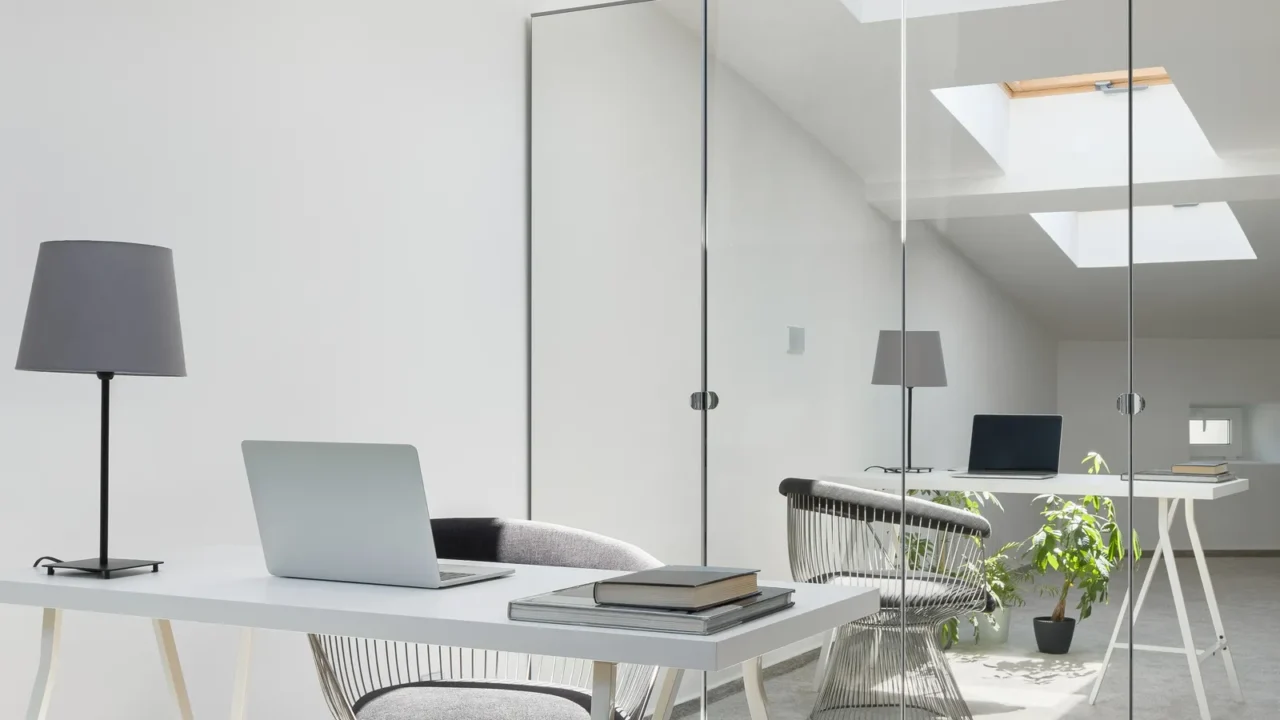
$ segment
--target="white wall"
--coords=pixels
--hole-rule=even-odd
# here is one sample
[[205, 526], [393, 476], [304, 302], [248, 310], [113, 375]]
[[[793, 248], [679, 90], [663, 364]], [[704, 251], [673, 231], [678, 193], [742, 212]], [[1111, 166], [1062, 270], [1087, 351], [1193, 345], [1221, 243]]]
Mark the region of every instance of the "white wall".
[[[1280, 340], [1175, 340], [1139, 339], [1135, 344], [1135, 388], [1147, 401], [1147, 409], [1136, 417], [1134, 428], [1134, 462], [1137, 470], [1165, 467], [1188, 459], [1187, 432], [1188, 411], [1191, 406], [1234, 406], [1280, 402], [1280, 376], [1274, 370], [1280, 363]], [[1115, 411], [1115, 397], [1126, 390], [1126, 359], [1124, 342], [1072, 342], [1059, 345], [1059, 406], [1064, 418], [1063, 467], [1074, 466], [1090, 449], [1102, 452], [1117, 473], [1125, 467], [1127, 451], [1125, 418]], [[1200, 505], [1196, 511], [1204, 547], [1215, 550], [1280, 550], [1280, 531], [1273, 519], [1280, 504], [1280, 464], [1237, 464], [1236, 472], [1252, 481], [1247, 493]], [[1154, 548], [1156, 533], [1154, 501], [1137, 501], [1134, 520], [1146, 547]], [[1189, 548], [1181, 522], [1173, 536], [1177, 549]]]
[[[469, 2], [290, 0], [119, 0], [113, 3], [0, 1], [0, 355], [15, 356], [38, 242], [53, 238], [90, 238], [158, 243], [174, 247], [190, 377], [173, 380], [121, 378], [113, 399], [113, 548], [119, 555], [170, 558], [184, 546], [258, 541], [237, 444], [246, 437], [411, 442], [420, 448], [435, 513], [523, 516], [525, 503], [524, 334], [525, 0]], [[97, 389], [92, 378], [0, 371], [0, 564], [13, 568], [48, 553], [68, 558], [96, 553]], [[50, 718], [167, 718], [173, 716], [147, 621], [71, 613], [65, 621], [61, 674]], [[250, 718], [326, 716], [302, 636], [271, 635], [257, 645], [249, 708]], [[235, 643], [234, 629], [180, 624], [176, 629], [197, 715], [211, 718], [227, 712]], [[0, 718], [21, 715], [35, 668], [39, 611], [0, 607]]]

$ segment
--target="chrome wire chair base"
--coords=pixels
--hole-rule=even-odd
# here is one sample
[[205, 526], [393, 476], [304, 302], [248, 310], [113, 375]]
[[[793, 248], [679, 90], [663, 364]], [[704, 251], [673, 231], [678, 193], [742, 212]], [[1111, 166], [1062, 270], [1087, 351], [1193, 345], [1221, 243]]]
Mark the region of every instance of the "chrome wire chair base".
[[[810, 716], [810, 720], [882, 720], [902, 717], [900, 709], [905, 703], [907, 720], [972, 720], [972, 715], [951, 672], [938, 641], [941, 622], [909, 624], [904, 635], [894, 619], [886, 617], [881, 624], [848, 624], [838, 631], [816, 703]], [[905, 643], [906, 667], [902, 668], [902, 652]]]
[[932, 502], [813, 480], [787, 479], [778, 488], [788, 499], [789, 549], [793, 576], [797, 581], [874, 588], [880, 593], [881, 611], [838, 630], [810, 720], [917, 720], [972, 720], [972, 716], [939, 645], [940, 626], [948, 619], [984, 610], [990, 601], [982, 573], [984, 555], [982, 541], [991, 535], [990, 523], [976, 514]]

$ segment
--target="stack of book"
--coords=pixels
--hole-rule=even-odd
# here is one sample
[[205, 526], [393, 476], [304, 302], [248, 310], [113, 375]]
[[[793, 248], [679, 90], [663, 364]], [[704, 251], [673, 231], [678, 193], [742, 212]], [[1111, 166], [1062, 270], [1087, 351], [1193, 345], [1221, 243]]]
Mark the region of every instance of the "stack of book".
[[591, 584], [583, 585], [514, 601], [509, 604], [509, 617], [513, 620], [705, 635], [709, 635], [792, 606], [792, 589], [759, 587], [754, 570], [692, 566], [666, 566]]
[[1205, 483], [1219, 483], [1236, 479], [1235, 474], [1231, 472], [1228, 463], [1224, 461], [1194, 461], [1175, 465], [1170, 470], [1150, 470], [1136, 474], [1137, 480], [1175, 481]]

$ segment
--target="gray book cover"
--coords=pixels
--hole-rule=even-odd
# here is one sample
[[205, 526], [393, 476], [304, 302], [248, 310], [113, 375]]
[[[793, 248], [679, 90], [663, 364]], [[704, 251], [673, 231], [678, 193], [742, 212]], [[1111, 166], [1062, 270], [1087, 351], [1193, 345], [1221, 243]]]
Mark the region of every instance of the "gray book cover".
[[791, 607], [793, 590], [789, 588], [761, 587], [758, 594], [722, 605], [698, 611], [669, 610], [598, 605], [593, 598], [594, 584], [588, 584], [512, 601], [509, 605], [509, 618], [513, 620], [692, 634], [710, 634]]

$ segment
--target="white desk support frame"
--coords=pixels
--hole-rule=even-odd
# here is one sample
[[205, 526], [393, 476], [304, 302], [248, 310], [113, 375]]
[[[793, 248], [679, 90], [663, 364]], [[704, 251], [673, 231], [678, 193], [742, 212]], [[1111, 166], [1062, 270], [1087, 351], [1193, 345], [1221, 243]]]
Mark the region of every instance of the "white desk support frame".
[[[39, 661], [26, 715], [26, 720], [46, 720], [54, 686], [59, 662], [62, 610], [54, 608], [44, 608], [42, 612], [42, 626]], [[156, 636], [162, 667], [181, 720], [193, 720], [193, 715], [170, 621], [162, 619], [153, 619], [153, 626]]]
[[49, 576], [23, 568], [0, 570], [0, 603], [44, 608], [38, 668], [26, 720], [46, 720], [57, 669], [62, 611], [73, 610], [152, 618], [162, 662], [181, 720], [193, 717], [170, 620], [242, 627], [232, 694], [231, 719], [243, 720], [249, 683], [253, 629], [364, 637], [533, 655], [591, 659], [592, 719], [611, 720], [618, 663], [664, 667], [654, 700], [657, 720], [669, 719], [683, 669], [710, 673], [741, 665], [752, 720], [768, 720], [760, 657], [768, 652], [872, 614], [879, 608], [878, 593], [871, 589], [786, 583], [771, 583], [795, 588], [794, 607], [709, 637], [509, 621], [506, 607], [510, 600], [617, 576], [615, 572], [517, 565], [511, 577], [438, 591], [271, 578], [263, 565], [261, 550], [255, 547], [218, 547], [172, 556], [164, 571], [104, 580], [72, 576]]
[[[1167, 568], [1180, 630], [1181, 647], [1132, 644], [1133, 650], [1182, 654], [1187, 658], [1193, 687], [1202, 720], [1211, 720], [1200, 665], [1210, 657], [1221, 654], [1232, 693], [1236, 702], [1243, 702], [1243, 697], [1195, 520], [1195, 500], [1160, 498], [1158, 502], [1159, 514], [1159, 540], [1148, 567], [1133, 610], [1133, 620], [1136, 625], [1149, 588], [1163, 557]], [[1198, 650], [1194, 643], [1178, 570], [1173, 555], [1169, 535], [1180, 501], [1185, 503], [1184, 517], [1217, 640], [1210, 648]], [[1118, 641], [1128, 615], [1127, 610], [1133, 598], [1129, 589], [1126, 594], [1100, 670], [1095, 680], [1089, 699], [1090, 705], [1095, 704], [1115, 649], [1130, 649], [1130, 643]]]
[[[1133, 484], [1133, 498], [1156, 498], [1159, 512], [1159, 538], [1134, 606], [1135, 625], [1152, 580], [1163, 558], [1168, 572], [1182, 643], [1179, 648], [1136, 644], [1134, 650], [1183, 654], [1187, 658], [1193, 691], [1198, 705], [1201, 720], [1211, 720], [1200, 664], [1210, 657], [1221, 654], [1233, 697], [1242, 703], [1243, 697], [1195, 520], [1195, 504], [1199, 501], [1210, 501], [1248, 491], [1250, 485], [1246, 478], [1216, 484], [1156, 481], [1139, 481]], [[952, 470], [906, 475], [907, 490], [974, 491], [1014, 494], [1101, 495], [1119, 498], [1129, 496], [1129, 483], [1116, 475], [1061, 474], [1045, 480], [982, 478], [955, 478]], [[1183, 504], [1187, 529], [1217, 638], [1215, 644], [1203, 650], [1197, 650], [1192, 637], [1183, 589], [1173, 555], [1169, 535], [1179, 504]], [[820, 478], [825, 481], [867, 488], [898, 492], [903, 475], [863, 472]], [[1089, 699], [1091, 705], [1095, 702], [1115, 649], [1129, 649], [1129, 643], [1119, 641], [1131, 596], [1128, 590]]]

